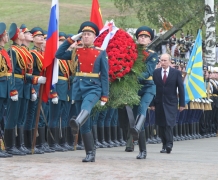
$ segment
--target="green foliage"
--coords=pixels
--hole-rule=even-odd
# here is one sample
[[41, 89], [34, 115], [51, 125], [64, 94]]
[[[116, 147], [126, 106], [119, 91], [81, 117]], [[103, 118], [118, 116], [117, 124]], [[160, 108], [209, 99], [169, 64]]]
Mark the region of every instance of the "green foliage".
[[[146, 23], [150, 22], [151, 23], [153, 28], [161, 28], [162, 26], [159, 22], [158, 18], [158, 14], [165, 18], [174, 25], [189, 17], [194, 13], [200, 9], [201, 9], [201, 11], [197, 16], [196, 14], [195, 18], [185, 25], [183, 29], [185, 29], [194, 35], [197, 35], [197, 30], [200, 26], [203, 20], [204, 14], [204, 5], [205, 1], [199, 0], [154, 0], [156, 1], [150, 0], [113, 0], [115, 5], [119, 10], [122, 15], [122, 13], [124, 14], [132, 10], [136, 13], [136, 16], [141, 23], [148, 25], [150, 25]], [[215, 4], [217, 4], [218, 0], [215, 0]], [[216, 19], [217, 17], [217, 12], [216, 14]], [[218, 27], [218, 24], [215, 26]]]
[[107, 108], [120, 108], [127, 105], [127, 104], [132, 107], [134, 105], [138, 105], [140, 101], [140, 97], [138, 95], [138, 91], [140, 90], [141, 86], [138, 82], [138, 77], [140, 77], [142, 73], [142, 72], [146, 71], [144, 62], [142, 60], [144, 55], [140, 52], [142, 52], [144, 47], [142, 46], [138, 46], [138, 57], [129, 73], [120, 79], [118, 79], [110, 84], [110, 87], [109, 100], [104, 107], [100, 106], [100, 102], [99, 104], [98, 102], [93, 111], [94, 114], [97, 111], [101, 111]]

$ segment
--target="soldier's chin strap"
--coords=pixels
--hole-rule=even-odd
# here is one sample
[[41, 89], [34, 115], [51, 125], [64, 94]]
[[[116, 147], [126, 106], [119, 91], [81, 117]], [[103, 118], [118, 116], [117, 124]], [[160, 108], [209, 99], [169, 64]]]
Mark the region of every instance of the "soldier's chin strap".
[[51, 131], [48, 125], [48, 123], [44, 113], [44, 111], [41, 105], [40, 109], [41, 111], [45, 122], [49, 132], [53, 141], [55, 141]]

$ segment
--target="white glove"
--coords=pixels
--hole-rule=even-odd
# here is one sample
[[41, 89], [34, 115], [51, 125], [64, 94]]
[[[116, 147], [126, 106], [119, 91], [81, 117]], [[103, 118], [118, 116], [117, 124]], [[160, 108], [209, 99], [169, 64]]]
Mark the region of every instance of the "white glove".
[[58, 104], [58, 97], [54, 97], [56, 98], [52, 98], [52, 103], [54, 104]]
[[72, 36], [71, 38], [73, 41], [77, 41], [82, 35], [82, 32], [78, 34]]
[[103, 101], [101, 101], [100, 105], [101, 103], [101, 106], [103, 106], [107, 103]]
[[38, 94], [34, 93], [32, 94], [31, 95], [31, 99], [29, 100], [33, 101], [36, 101], [37, 97], [37, 95]]
[[18, 95], [13, 95], [15, 96], [11, 96], [12, 101], [18, 101]]
[[46, 77], [40, 76], [38, 79], [38, 83], [41, 84], [45, 84], [46, 80]]
[[72, 100], [71, 104], [74, 104], [75, 102], [76, 101]]

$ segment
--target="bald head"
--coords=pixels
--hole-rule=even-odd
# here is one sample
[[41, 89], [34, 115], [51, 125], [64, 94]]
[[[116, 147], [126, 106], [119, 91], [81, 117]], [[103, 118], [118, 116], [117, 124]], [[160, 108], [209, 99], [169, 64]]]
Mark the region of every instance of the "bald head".
[[169, 54], [165, 53], [166, 54], [162, 54], [160, 57], [160, 61], [161, 65], [162, 68], [166, 69], [170, 66], [171, 62], [171, 56]]

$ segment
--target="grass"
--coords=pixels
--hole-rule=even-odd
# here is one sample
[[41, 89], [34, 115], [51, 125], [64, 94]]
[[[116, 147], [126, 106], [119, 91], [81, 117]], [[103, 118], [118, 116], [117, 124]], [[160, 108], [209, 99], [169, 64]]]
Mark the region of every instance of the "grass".
[[[0, 12], [1, 21], [6, 23], [8, 30], [11, 23], [14, 22], [19, 26], [24, 23], [30, 29], [36, 26], [39, 26], [47, 31], [49, 18], [51, 4], [51, 0], [19, 0], [21, 1], [13, 0], [4, 1], [6, 0], [0, 0]], [[91, 8], [92, 0], [59, 0], [59, 8], [60, 12], [59, 23], [59, 30], [67, 33], [71, 33], [75, 34], [78, 30], [81, 23], [90, 19]], [[99, 2], [104, 22], [113, 18], [120, 15], [118, 11], [111, 0], [99, 0]]]

